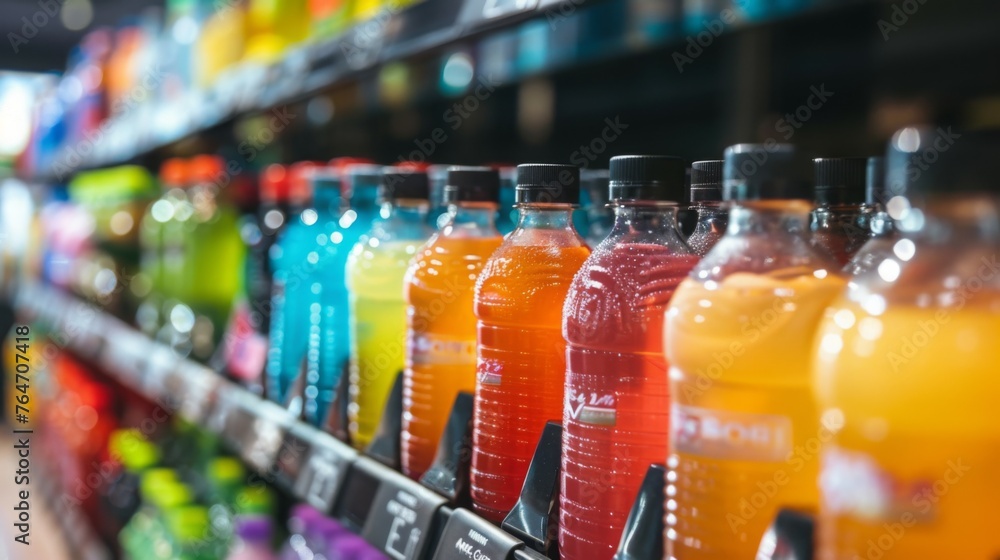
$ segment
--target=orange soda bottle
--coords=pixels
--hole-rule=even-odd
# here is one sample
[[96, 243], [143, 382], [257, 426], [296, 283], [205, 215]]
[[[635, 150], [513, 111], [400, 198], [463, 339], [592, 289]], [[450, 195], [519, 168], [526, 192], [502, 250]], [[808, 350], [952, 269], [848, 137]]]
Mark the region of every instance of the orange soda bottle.
[[573, 209], [580, 196], [579, 168], [563, 165], [528, 164], [519, 166], [515, 198], [519, 212], [519, 224], [486, 263], [476, 285], [474, 307], [478, 323], [478, 351], [471, 479], [472, 507], [485, 518], [499, 523], [516, 503], [532, 456], [547, 420], [562, 420], [566, 346], [561, 332], [562, 308], [571, 280], [591, 251], [572, 224]]
[[501, 244], [502, 238], [494, 223], [499, 199], [499, 173], [493, 169], [482, 167], [452, 167], [447, 170], [444, 201], [448, 208], [444, 226], [417, 253], [407, 271], [404, 287], [407, 304], [407, 342], [405, 355], [402, 448], [402, 470], [407, 475], [417, 480], [430, 467], [450, 413], [450, 405], [460, 391], [474, 392], [476, 376], [476, 320], [473, 310], [473, 295], [476, 281], [486, 261]]
[[996, 504], [1000, 502], [1000, 424], [996, 420], [996, 402], [1000, 389], [995, 352], [1000, 333], [1000, 209], [995, 190], [999, 171], [1000, 133], [955, 133], [945, 129], [906, 128], [894, 135], [886, 160], [888, 184], [904, 184], [909, 204], [894, 203], [898, 238], [869, 268], [856, 274], [842, 296], [829, 307], [815, 341], [814, 378], [820, 419], [831, 426], [832, 436], [823, 441], [817, 559], [829, 560], [875, 558], [886, 560], [941, 558], [988, 560], [1000, 557], [1000, 534], [996, 530]]
[[811, 163], [788, 145], [743, 145], [727, 148], [723, 172], [724, 198], [732, 203], [727, 232], [677, 289], [666, 314], [665, 349], [669, 368], [672, 415], [665, 508], [667, 557], [679, 560], [753, 559], [764, 534], [780, 507], [793, 507], [807, 510], [817, 507], [818, 442], [821, 434], [812, 393], [810, 371], [812, 337], [824, 310], [845, 284], [838, 272], [840, 266], [809, 240], [809, 220], [813, 199]]

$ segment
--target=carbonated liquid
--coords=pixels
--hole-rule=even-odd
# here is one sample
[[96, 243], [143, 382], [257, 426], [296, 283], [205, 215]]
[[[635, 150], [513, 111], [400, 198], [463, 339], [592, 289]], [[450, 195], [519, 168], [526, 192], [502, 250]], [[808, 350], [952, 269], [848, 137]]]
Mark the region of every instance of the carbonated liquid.
[[460, 391], [474, 393], [476, 376], [476, 319], [473, 313], [473, 297], [476, 280], [486, 261], [500, 245], [502, 239], [494, 229], [492, 236], [468, 238], [454, 237], [439, 234], [417, 255], [407, 275], [406, 294], [408, 305], [408, 359], [404, 381], [404, 407], [402, 449], [403, 472], [416, 479], [420, 477], [432, 463], [439, 440], [446, 424], [452, 403]]
[[767, 273], [736, 272], [719, 281], [690, 278], [680, 285], [671, 302], [665, 329], [665, 345], [669, 363], [673, 407], [667, 495], [667, 538], [672, 557], [680, 560], [754, 557], [761, 539], [780, 507], [814, 508], [818, 502], [819, 443], [826, 433], [821, 431], [812, 394], [810, 372], [812, 338], [824, 309], [846, 284], [835, 272], [808, 267], [783, 269]]
[[699, 260], [695, 255], [681, 254], [664, 244], [619, 242], [613, 236], [599, 246], [575, 279], [567, 297], [564, 311], [568, 361], [563, 429], [562, 486], [560, 514], [560, 552], [563, 559], [611, 559], [636, 495], [650, 464], [662, 462], [666, 456], [670, 403], [667, 379], [667, 365], [662, 353], [664, 312], [675, 289]]
[[402, 373], [404, 365], [404, 349], [406, 326], [406, 306], [403, 294], [404, 276], [410, 261], [422, 243], [418, 240], [382, 241], [375, 237], [369, 237], [356, 244], [349, 257], [346, 270], [351, 312], [351, 346], [349, 427], [352, 443], [358, 449], [366, 448], [374, 435], [383, 412], [387, 398], [397, 375]]
[[475, 421], [471, 481], [473, 505], [478, 513], [493, 521], [501, 521], [516, 502], [530, 461], [546, 421], [562, 419], [564, 381], [566, 372], [565, 345], [561, 330], [563, 302], [572, 279], [591, 251], [571, 229], [524, 229], [520, 227], [511, 234], [487, 263], [476, 285], [475, 310], [478, 321], [478, 350]]

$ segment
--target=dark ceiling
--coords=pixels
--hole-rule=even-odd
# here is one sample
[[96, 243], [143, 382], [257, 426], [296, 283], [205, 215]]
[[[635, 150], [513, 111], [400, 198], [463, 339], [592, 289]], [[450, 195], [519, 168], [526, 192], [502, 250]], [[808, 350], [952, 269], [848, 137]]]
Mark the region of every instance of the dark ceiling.
[[[93, 6], [93, 20], [87, 28], [79, 31], [71, 31], [65, 28], [57, 14], [50, 18], [43, 7], [53, 5], [62, 6], [66, 0], [0, 0], [0, 70], [16, 70], [40, 72], [61, 71], [65, 68], [68, 53], [88, 31], [101, 26], [114, 26], [127, 16], [134, 16], [149, 6], [163, 6], [163, 0], [90, 0]], [[28, 39], [33, 27], [27, 27], [25, 23], [33, 20], [46, 23], [38, 28], [37, 35]], [[22, 43], [18, 37], [22, 37], [28, 42]]]

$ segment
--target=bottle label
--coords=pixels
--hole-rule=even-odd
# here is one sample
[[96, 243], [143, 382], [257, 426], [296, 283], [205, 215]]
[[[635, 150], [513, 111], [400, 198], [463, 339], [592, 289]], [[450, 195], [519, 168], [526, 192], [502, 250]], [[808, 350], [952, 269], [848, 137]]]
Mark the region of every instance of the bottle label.
[[478, 361], [477, 366], [477, 383], [484, 385], [498, 386], [501, 385], [502, 379], [501, 371], [503, 370], [503, 363], [495, 360], [487, 359], [483, 358]]
[[467, 340], [428, 333], [412, 334], [408, 341], [409, 351], [414, 366], [433, 365], [468, 365], [472, 366], [476, 364], [476, 345], [475, 340]]
[[900, 523], [907, 527], [920, 523], [928, 523], [936, 517], [939, 502], [953, 486], [960, 483], [964, 475], [971, 470], [968, 463], [960, 458], [947, 459], [926, 476], [905, 478], [889, 471], [867, 454], [848, 450], [830, 445], [823, 453], [820, 486], [825, 510], [836, 515], [844, 515], [868, 522], [885, 522]]
[[786, 460], [792, 450], [792, 421], [785, 416], [716, 410], [680, 405], [674, 405], [671, 423], [672, 437], [676, 451], [713, 459], [777, 462]]
[[588, 424], [604, 426], [614, 426], [616, 422], [616, 402], [614, 394], [602, 394], [594, 392], [580, 392], [570, 388], [567, 394], [565, 414], [573, 420]]

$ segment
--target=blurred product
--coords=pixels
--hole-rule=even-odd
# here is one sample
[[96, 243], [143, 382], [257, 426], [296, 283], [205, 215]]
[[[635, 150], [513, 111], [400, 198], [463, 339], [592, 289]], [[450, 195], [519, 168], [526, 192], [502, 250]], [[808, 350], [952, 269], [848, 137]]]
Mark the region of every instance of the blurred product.
[[518, 167], [516, 198], [520, 215], [519, 224], [487, 262], [477, 281], [474, 304], [478, 325], [478, 353], [471, 482], [473, 506], [480, 515], [499, 523], [517, 501], [530, 461], [547, 420], [562, 418], [566, 362], [565, 343], [561, 331], [562, 317], [561, 306], [573, 277], [591, 251], [572, 224], [574, 208], [580, 197], [579, 168], [563, 165], [527, 164]]
[[474, 393], [476, 374], [476, 320], [473, 310], [473, 297], [476, 280], [486, 261], [500, 245], [502, 239], [494, 224], [500, 190], [498, 173], [488, 168], [451, 167], [447, 173], [442, 198], [448, 209], [441, 229], [417, 253], [408, 269], [405, 282], [407, 328], [402, 447], [402, 466], [404, 474], [418, 480], [432, 463], [453, 402], [460, 391]]
[[690, 209], [696, 213], [696, 226], [686, 241], [695, 254], [704, 257], [725, 234], [728, 222], [729, 209], [722, 204], [722, 173], [723, 161], [718, 160], [698, 161], [692, 163], [690, 177]]
[[813, 213], [811, 228], [813, 241], [832, 255], [842, 265], [846, 265], [871, 236], [871, 222], [876, 209], [866, 203], [866, 178], [867, 160], [863, 158], [821, 158], [814, 160], [815, 178], [815, 201], [817, 206]]
[[318, 313], [311, 310], [304, 418], [315, 425], [321, 425], [334, 398], [334, 391], [348, 374], [351, 344], [349, 314], [350, 310], [346, 278], [346, 264], [351, 251], [361, 236], [369, 230], [378, 212], [377, 195], [381, 182], [381, 168], [356, 159], [342, 158], [332, 162], [329, 168], [315, 177], [314, 190], [317, 210], [335, 218], [324, 225], [324, 232], [317, 237], [322, 245], [317, 266], [319, 294], [313, 293], [311, 308], [319, 301]]
[[382, 203], [381, 218], [374, 222], [369, 232], [356, 243], [348, 259], [346, 272], [350, 303], [351, 345], [349, 427], [352, 444], [359, 449], [365, 449], [374, 435], [388, 396], [397, 376], [403, 373], [406, 324], [406, 303], [403, 295], [404, 277], [410, 261], [433, 231], [427, 223], [429, 187], [426, 173], [409, 168], [396, 167], [385, 169], [380, 196]]
[[[1000, 169], [1000, 136], [995, 132], [966, 132], [948, 150], [930, 152], [942, 144], [934, 129], [906, 128], [892, 138], [886, 163], [890, 177], [909, 176], [907, 195], [917, 203], [896, 215], [901, 235], [877, 265], [856, 275], [838, 300], [829, 307], [815, 340], [814, 383], [823, 430], [820, 487], [822, 499], [818, 530], [818, 558], [880, 557], [886, 560], [921, 558], [992, 558], [1000, 548], [1000, 538], [993, 529], [991, 507], [1000, 497], [1000, 484], [995, 475], [1000, 465], [1000, 431], [994, 419], [998, 387], [994, 350], [1000, 335], [1000, 280], [995, 259], [1000, 247], [1000, 211], [994, 184]], [[928, 153], [935, 153], [935, 164], [926, 166]]]
[[[810, 243], [808, 227], [813, 192], [811, 162], [797, 153], [793, 146], [744, 144], [727, 147], [723, 172], [724, 198], [732, 204], [727, 232], [676, 291], [668, 310], [664, 332], [666, 358], [670, 365], [671, 429], [668, 484], [683, 490], [676, 498], [668, 496], [668, 555], [679, 560], [730, 558], [751, 558], [779, 507], [813, 510], [819, 501], [816, 481], [820, 460], [806, 447], [821, 435], [810, 383], [810, 343], [824, 308], [845, 285], [837, 263]], [[751, 513], [746, 504], [759, 504]]]
[[586, 208], [588, 228], [584, 237], [589, 245], [594, 248], [607, 237], [613, 226], [615, 219], [614, 211], [609, 207], [608, 190], [609, 175], [606, 169], [601, 170], [581, 169], [581, 191], [587, 192], [590, 205]]
[[[310, 262], [309, 256], [323, 227], [314, 208], [310, 175], [317, 165], [311, 162], [300, 162], [287, 169], [287, 183], [290, 212], [275, 244], [270, 247], [270, 260], [273, 273], [272, 284], [270, 331], [270, 342], [266, 369], [268, 398], [280, 404], [286, 404], [293, 383], [305, 370], [306, 352], [308, 348], [309, 308], [313, 283], [316, 277], [316, 262]], [[268, 170], [279, 175], [279, 169]]]

